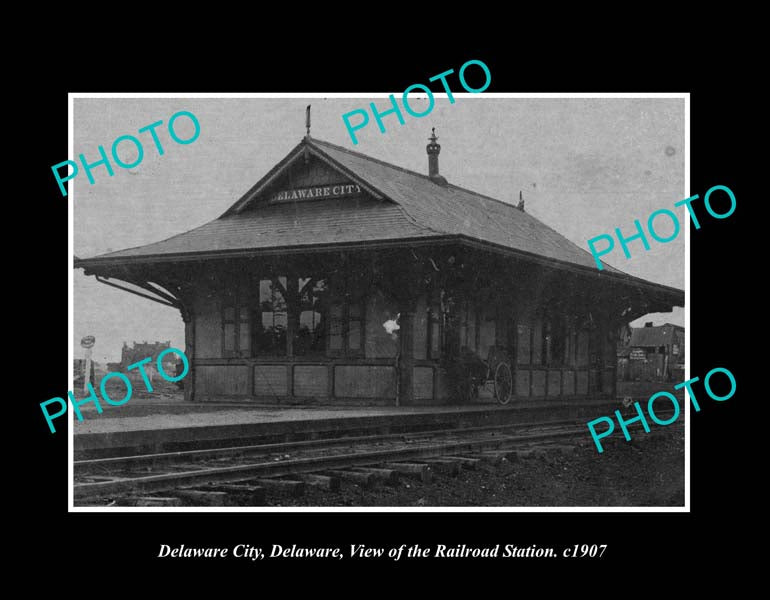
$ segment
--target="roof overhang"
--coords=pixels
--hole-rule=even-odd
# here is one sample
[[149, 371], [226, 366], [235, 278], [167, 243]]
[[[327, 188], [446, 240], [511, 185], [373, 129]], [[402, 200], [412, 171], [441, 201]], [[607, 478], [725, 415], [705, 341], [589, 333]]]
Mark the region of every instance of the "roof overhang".
[[224, 251], [127, 257], [80, 259], [75, 260], [74, 268], [83, 268], [86, 275], [117, 275], [124, 272], [125, 267], [182, 264], [221, 260], [299, 254], [370, 250], [458, 244], [477, 249], [492, 252], [551, 269], [569, 272], [602, 285], [601, 282], [632, 288], [640, 292], [651, 293], [658, 301], [662, 310], [651, 310], [647, 312], [668, 312], [666, 306], [684, 306], [685, 294], [683, 290], [649, 281], [620, 272], [590, 268], [505, 247], [461, 235], [437, 235], [428, 237], [348, 243], [318, 244], [260, 249], [245, 249]]

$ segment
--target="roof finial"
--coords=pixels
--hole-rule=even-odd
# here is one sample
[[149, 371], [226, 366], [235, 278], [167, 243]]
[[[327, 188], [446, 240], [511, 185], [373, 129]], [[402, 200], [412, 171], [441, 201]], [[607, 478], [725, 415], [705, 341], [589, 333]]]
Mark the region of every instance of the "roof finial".
[[432, 127], [432, 136], [428, 140], [434, 143], [438, 140], [438, 138], [435, 133], [435, 127]]
[[520, 195], [519, 202], [517, 206], [517, 208], [523, 212], [524, 210], [524, 203], [522, 191], [520, 189]]
[[306, 125], [307, 137], [310, 137], [311, 117], [311, 105], [309, 104], [306, 108]]

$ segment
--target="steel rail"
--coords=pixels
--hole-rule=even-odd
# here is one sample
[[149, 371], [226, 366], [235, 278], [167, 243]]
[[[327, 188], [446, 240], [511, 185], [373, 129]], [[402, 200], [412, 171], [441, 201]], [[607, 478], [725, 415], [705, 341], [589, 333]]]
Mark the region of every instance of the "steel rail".
[[508, 446], [524, 444], [535, 441], [553, 440], [565, 437], [571, 437], [584, 432], [583, 428], [482, 439], [457, 440], [434, 444], [360, 452], [349, 454], [328, 455], [212, 468], [196, 469], [182, 472], [116, 479], [111, 481], [74, 484], [74, 498], [80, 500], [90, 498], [141, 492], [155, 492], [188, 486], [197, 486], [209, 483], [236, 482], [263, 477], [279, 477], [301, 473], [307, 473], [358, 466], [366, 466], [401, 460], [413, 460], [438, 457], [458, 452], [476, 452]]

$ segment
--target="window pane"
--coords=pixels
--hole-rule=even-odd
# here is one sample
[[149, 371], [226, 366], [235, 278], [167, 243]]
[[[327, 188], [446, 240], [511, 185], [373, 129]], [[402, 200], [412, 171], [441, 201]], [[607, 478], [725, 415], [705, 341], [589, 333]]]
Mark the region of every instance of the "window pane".
[[224, 348], [226, 352], [230, 352], [234, 351], [235, 347], [235, 327], [234, 323], [225, 323], [224, 328]]
[[312, 311], [302, 311], [300, 314], [300, 329], [304, 328], [313, 331], [315, 328], [315, 324], [318, 320], [320, 316], [318, 312]]
[[329, 346], [330, 350], [339, 351], [343, 349], [343, 323], [342, 316], [343, 308], [341, 304], [335, 304], [330, 307], [330, 333]]
[[356, 351], [361, 349], [361, 334], [362, 330], [361, 325], [361, 321], [357, 320], [352, 320], [349, 322], [348, 339], [348, 349], [352, 351]]
[[576, 362], [579, 367], [587, 366], [589, 361], [588, 352], [588, 333], [585, 331], [579, 331], [577, 338], [577, 358]]
[[260, 304], [267, 302], [269, 303], [272, 302], [272, 283], [270, 280], [266, 280], [262, 279], [264, 280], [260, 280], [259, 291], [260, 289], [260, 299], [259, 297]]
[[439, 316], [437, 313], [436, 309], [431, 311], [430, 336], [430, 354], [431, 358], [440, 358], [440, 329]]
[[286, 351], [286, 332], [287, 322], [286, 303], [281, 290], [282, 285], [285, 289], [286, 277], [277, 277], [280, 287], [271, 279], [261, 279], [259, 285], [259, 308], [260, 314], [256, 322], [253, 341], [254, 347], [254, 354], [271, 355], [284, 355]]
[[467, 347], [472, 350], [476, 352], [476, 313], [474, 309], [470, 309], [468, 314], [467, 323]]
[[225, 307], [224, 312], [224, 320], [227, 321], [234, 321], [235, 315], [235, 311], [234, 307], [230, 306], [231, 307]]
[[239, 334], [239, 349], [241, 356], [250, 356], [250, 343], [251, 337], [249, 328], [247, 323], [242, 323], [240, 327]]
[[538, 320], [534, 322], [533, 333], [532, 358], [532, 364], [537, 365], [542, 364], [542, 345], [543, 347], [542, 322]]
[[573, 367], [577, 365], [577, 333], [573, 330], [571, 334], [571, 352], [570, 363]]
[[241, 306], [239, 310], [239, 316], [240, 320], [239, 329], [239, 354], [242, 356], [251, 356], [251, 341], [250, 318], [250, 309], [246, 306]]
[[325, 314], [328, 309], [326, 302], [327, 286], [325, 279], [298, 278], [298, 286], [300, 306], [299, 320], [295, 334], [293, 345], [294, 354], [299, 356], [313, 354], [321, 354], [325, 352], [326, 340], [326, 331]]
[[479, 347], [477, 352], [484, 360], [488, 359], [490, 347], [496, 345], [497, 337], [496, 316], [496, 312], [493, 307], [485, 306], [480, 314], [479, 331]]
[[563, 323], [560, 319], [554, 319], [549, 326], [550, 343], [549, 352], [549, 364], [560, 365], [564, 364], [565, 350], [565, 331]]
[[529, 326], [525, 325], [518, 325], [517, 329], [518, 337], [518, 351], [517, 364], [530, 364], [530, 354], [531, 348], [530, 344], [531, 338], [531, 331]]
[[365, 330], [362, 340], [366, 345], [364, 349], [367, 358], [378, 358], [395, 357], [399, 348], [400, 338], [400, 327], [398, 316], [397, 304], [395, 300], [387, 295], [381, 290], [377, 290], [369, 295], [365, 311], [366, 315]]

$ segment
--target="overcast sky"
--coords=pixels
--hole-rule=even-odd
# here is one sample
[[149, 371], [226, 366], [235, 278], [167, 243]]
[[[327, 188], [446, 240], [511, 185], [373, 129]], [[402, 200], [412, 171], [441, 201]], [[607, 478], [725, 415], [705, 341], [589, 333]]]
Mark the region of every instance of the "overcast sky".
[[[673, 209], [673, 203], [686, 197], [684, 186], [684, 99], [549, 99], [497, 98], [483, 93], [449, 100], [437, 96], [434, 111], [420, 120], [405, 114], [404, 126], [392, 115], [383, 118], [387, 131], [381, 135], [372, 117], [369, 126], [357, 132], [359, 144], [354, 147], [340, 115], [374, 102], [384, 110], [389, 106], [387, 98], [215, 99], [74, 99], [74, 152], [95, 163], [101, 144], [109, 154], [114, 138], [130, 133], [143, 141], [145, 154], [142, 163], [130, 171], [116, 167], [112, 178], [101, 165], [93, 170], [95, 184], [90, 186], [83, 170], [74, 180], [75, 193], [66, 200], [75, 203], [74, 254], [85, 257], [162, 240], [217, 218], [299, 142], [305, 133], [305, 105], [312, 104], [312, 136], [418, 172], [427, 173], [426, 143], [433, 126], [441, 143], [440, 172], [449, 182], [514, 204], [522, 190], [527, 211], [586, 250], [588, 238], [619, 228], [630, 236], [635, 218], [645, 223], [651, 211], [670, 207], [685, 225], [684, 207]], [[119, 361], [122, 341], [172, 341], [172, 345], [184, 349], [184, 326], [178, 311], [98, 283], [79, 269], [74, 274], [74, 329], [75, 357], [83, 356], [79, 341], [83, 335], [96, 335], [95, 361]], [[676, 240], [644, 251], [639, 240], [631, 244], [632, 258], [627, 260], [619, 249], [605, 261], [633, 276], [684, 289], [684, 234], [683, 230]], [[200, 138], [183, 146], [169, 139], [167, 124], [170, 116], [182, 109], [194, 113], [200, 122]], [[159, 157], [149, 133], [137, 134], [137, 130], [158, 120], [165, 122], [156, 130], [166, 153]], [[683, 310], [638, 319], [634, 326], [648, 320], [684, 324]], [[193, 130], [188, 120], [181, 117], [174, 126], [179, 136], [187, 139]], [[135, 158], [130, 142], [120, 144], [120, 156], [128, 163]], [[428, 101], [409, 96], [414, 111], [424, 111]], [[671, 233], [661, 218], [659, 236]]]

